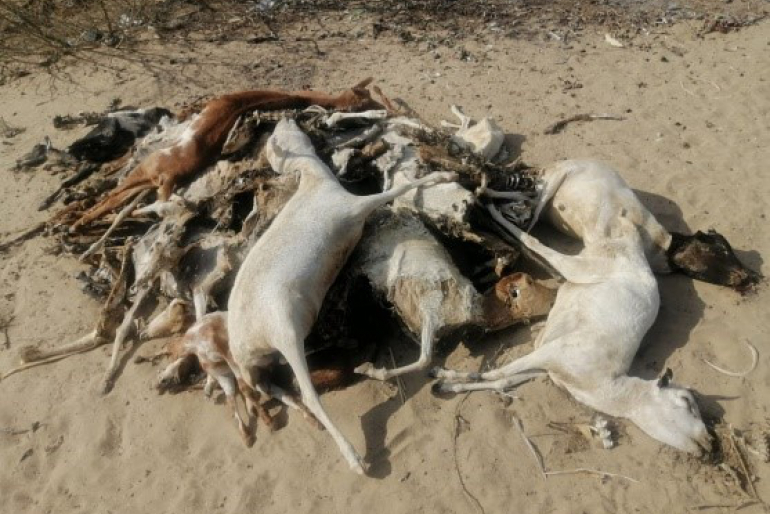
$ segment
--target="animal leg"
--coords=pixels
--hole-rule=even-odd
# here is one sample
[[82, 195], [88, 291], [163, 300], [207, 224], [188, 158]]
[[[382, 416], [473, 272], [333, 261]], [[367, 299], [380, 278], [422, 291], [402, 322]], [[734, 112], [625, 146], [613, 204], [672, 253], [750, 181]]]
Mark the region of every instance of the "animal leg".
[[143, 191], [153, 187], [149, 181], [144, 181], [122, 186], [112, 192], [103, 200], [90, 209], [85, 213], [72, 225], [70, 230], [74, 231], [81, 226], [86, 224], [117, 208], [136, 195]]
[[440, 368], [434, 368], [431, 373], [435, 377], [450, 382], [454, 382], [466, 380], [474, 382], [498, 380], [518, 374], [535, 372], [540, 373], [544, 372], [551, 359], [552, 346], [544, 346], [526, 355], [519, 358], [497, 369], [485, 372], [462, 372]]
[[205, 397], [211, 398], [215, 389], [218, 385], [218, 383], [211, 375], [207, 375], [203, 390]]
[[488, 209], [493, 219], [502, 226], [521, 242], [523, 246], [542, 258], [568, 281], [577, 284], [593, 284], [601, 282], [606, 279], [602, 264], [596, 259], [589, 259], [584, 257], [564, 255], [544, 245], [536, 238], [525, 232], [502, 216], [500, 212], [493, 204], [489, 204]]
[[407, 365], [389, 370], [382, 368], [374, 368], [371, 363], [366, 363], [356, 368], [355, 372], [377, 380], [386, 380], [390, 378], [408, 373], [425, 369], [429, 365], [432, 355], [432, 350], [435, 334], [435, 328], [433, 322], [433, 316], [429, 313], [424, 312], [427, 308], [423, 307], [423, 313], [421, 340], [421, 350], [419, 359], [415, 362]]
[[260, 400], [260, 394], [256, 388], [251, 388], [247, 382], [239, 378], [238, 383], [239, 387], [248, 411], [268, 426], [271, 431], [275, 430], [275, 423], [273, 419], [261, 403]]
[[144, 288], [137, 294], [133, 304], [125, 316], [121, 324], [116, 331], [116, 335], [113, 343], [112, 354], [109, 366], [105, 374], [102, 391], [106, 395], [112, 388], [117, 370], [119, 352], [120, 348], [128, 337], [131, 330], [138, 311], [145, 299], [154, 288], [154, 284], [150, 284], [149, 286]]
[[[237, 407], [236, 394], [237, 389], [235, 379], [233, 376], [228, 376], [222, 375], [215, 378], [222, 388], [226, 397], [226, 402], [231, 412], [237, 423], [239, 432], [244, 443], [247, 447], [251, 447], [254, 443], [254, 437], [248, 430], [241, 416]], [[248, 401], [246, 401], [247, 405], [248, 408]]]
[[323, 430], [325, 428], [301, 401], [293, 395], [272, 384], [257, 384], [256, 389], [261, 393], [267, 396], [278, 400], [288, 407], [299, 411], [308, 422], [319, 430]]
[[364, 463], [353, 447], [333, 423], [325, 411], [313, 386], [303, 351], [303, 345], [301, 341], [294, 341], [283, 347], [282, 354], [294, 372], [300, 388], [303, 402], [326, 429], [335, 441], [351, 469], [362, 476], [365, 472]]
[[409, 183], [396, 186], [387, 191], [377, 194], [367, 196], [357, 197], [358, 203], [357, 207], [366, 215], [413, 189], [424, 186], [456, 181], [459, 176], [453, 172], [433, 172], [422, 178]]
[[91, 256], [101, 249], [107, 239], [122, 222], [127, 217], [132, 213], [136, 206], [149, 192], [149, 190], [144, 190], [137, 195], [128, 205], [124, 207], [116, 217], [111, 225], [104, 234], [83, 253], [79, 258], [80, 262], [84, 262]]
[[439, 382], [433, 385], [433, 392], [438, 393], [443, 393], [450, 392], [455, 393], [476, 391], [485, 390], [493, 390], [501, 392], [521, 384], [539, 376], [542, 373], [524, 373], [492, 381], [472, 383], [455, 383]]
[[163, 370], [159, 376], [158, 388], [162, 390], [170, 386], [179, 384], [181, 379], [179, 373], [181, 367], [184, 363], [188, 356], [188, 354], [184, 354], [171, 363]]

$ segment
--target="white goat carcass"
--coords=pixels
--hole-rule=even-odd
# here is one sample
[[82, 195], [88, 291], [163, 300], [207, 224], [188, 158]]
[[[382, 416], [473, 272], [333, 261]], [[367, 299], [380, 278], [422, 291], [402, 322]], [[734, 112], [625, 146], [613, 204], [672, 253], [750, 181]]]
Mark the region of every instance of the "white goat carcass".
[[659, 273], [680, 272], [693, 278], [711, 283], [728, 286], [742, 292], [750, 289], [761, 279], [761, 275], [744, 266], [735, 255], [730, 245], [724, 237], [713, 230], [687, 235], [671, 232], [664, 228], [641, 202], [615, 169], [601, 162], [590, 160], [569, 160], [556, 163], [544, 169], [541, 175], [542, 192], [529, 227], [534, 225], [542, 212], [558, 230], [587, 242], [599, 238], [609, 229], [617, 226], [618, 220], [614, 213], [625, 211], [628, 219], [638, 227], [645, 253], [654, 272]]
[[300, 187], [250, 251], [238, 273], [230, 296], [228, 328], [233, 358], [249, 387], [258, 388], [261, 382], [260, 369], [269, 364], [278, 352], [284, 357], [294, 372], [305, 404], [332, 436], [352, 470], [363, 474], [364, 468], [360, 457], [324, 411], [309, 376], [304, 349], [304, 341], [315, 321], [326, 293], [361, 236], [366, 217], [377, 208], [415, 187], [453, 180], [457, 177], [449, 173], [437, 173], [379, 194], [363, 197], [352, 195], [343, 188], [329, 169], [317, 156], [309, 139], [291, 120], [281, 120], [267, 144], [267, 155], [272, 167], [279, 173], [301, 172]]
[[[694, 453], [710, 448], [709, 437], [692, 394], [689, 390], [668, 384], [669, 376], [650, 381], [626, 375], [643, 337], [657, 317], [659, 298], [656, 280], [645, 257], [642, 240], [635, 226], [622, 212], [612, 211], [613, 203], [601, 203], [597, 219], [616, 219], [602, 238], [598, 232], [585, 240], [585, 249], [577, 256], [567, 256], [550, 249], [503, 218], [494, 206], [490, 208], [493, 217], [521, 241], [523, 245], [544, 259], [568, 280], [561, 287], [544, 329], [537, 338], [535, 351], [499, 369], [481, 373], [463, 373], [436, 369], [436, 375], [445, 380], [436, 385], [436, 390], [456, 392], [486, 389], [505, 390], [546, 371], [556, 384], [564, 387], [579, 401], [595, 409], [613, 416], [628, 418], [653, 438], [682, 450]], [[471, 380], [477, 383], [458, 383], [457, 380]]]

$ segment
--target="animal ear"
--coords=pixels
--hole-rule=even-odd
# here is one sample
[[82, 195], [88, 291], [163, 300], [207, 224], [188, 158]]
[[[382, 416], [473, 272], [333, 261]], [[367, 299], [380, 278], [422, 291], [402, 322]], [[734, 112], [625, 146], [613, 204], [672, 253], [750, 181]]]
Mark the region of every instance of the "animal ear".
[[673, 372], [670, 368], [666, 368], [665, 372], [659, 377], [657, 384], [659, 388], [663, 388], [668, 386], [670, 382], [673, 377]]
[[353, 86], [352, 89], [361, 89], [365, 88], [374, 80], [373, 77], [367, 77], [367, 78], [361, 81]]

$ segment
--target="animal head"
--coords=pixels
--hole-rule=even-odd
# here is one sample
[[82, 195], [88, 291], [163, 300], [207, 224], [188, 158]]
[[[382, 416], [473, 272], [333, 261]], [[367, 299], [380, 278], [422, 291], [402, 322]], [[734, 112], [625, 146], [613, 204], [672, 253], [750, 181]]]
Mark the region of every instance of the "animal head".
[[373, 77], [368, 77], [347, 90], [343, 91], [338, 97], [339, 102], [337, 107], [351, 111], [362, 111], [378, 109], [384, 109], [383, 105], [371, 98], [371, 93], [366, 87], [373, 81]]
[[525, 273], [514, 273], [502, 278], [495, 286], [495, 294], [498, 299], [505, 303], [514, 319], [522, 320], [540, 316], [544, 316], [548, 314], [555, 300], [556, 290], [547, 287], [535, 281], [532, 277]]
[[744, 266], [735, 255], [728, 241], [721, 235], [712, 229], [706, 233], [699, 231], [694, 235], [688, 236], [672, 232], [672, 240], [668, 250], [668, 257], [671, 268], [679, 271], [693, 278], [715, 284], [729, 286], [741, 292], [746, 292], [759, 282], [762, 276]]
[[[245, 147], [253, 139], [253, 131], [255, 124], [251, 119], [246, 119], [244, 116], [240, 116], [233, 127], [231, 128], [223, 145], [221, 153], [223, 155], [230, 155], [235, 153]], [[258, 125], [258, 119], [256, 123]]]
[[647, 382], [646, 387], [650, 388], [647, 395], [640, 400], [631, 418], [645, 433], [657, 440], [680, 450], [698, 455], [711, 450], [711, 440], [701, 416], [697, 403], [693, 395], [688, 389], [671, 384], [672, 372], [669, 368], [658, 380]]

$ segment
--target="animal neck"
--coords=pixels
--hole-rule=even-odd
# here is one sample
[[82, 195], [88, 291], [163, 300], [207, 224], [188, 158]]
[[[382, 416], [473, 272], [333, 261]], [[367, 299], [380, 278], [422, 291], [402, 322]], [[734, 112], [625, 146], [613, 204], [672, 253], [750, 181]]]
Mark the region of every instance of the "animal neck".
[[596, 410], [615, 417], [634, 418], [636, 413], [648, 402], [650, 387], [649, 381], [634, 377], [623, 375], [606, 380], [598, 386], [586, 388], [567, 387], [577, 400]]
[[207, 104], [194, 128], [196, 133], [207, 140], [210, 146], [218, 151], [224, 143], [229, 132], [235, 124], [239, 116], [254, 110], [267, 111], [273, 111], [287, 109], [302, 109], [315, 105], [330, 109], [349, 109], [355, 107], [352, 96], [344, 92], [338, 95], [333, 95], [316, 91], [298, 91], [288, 92], [269, 90], [256, 90], [224, 95], [213, 100]]

